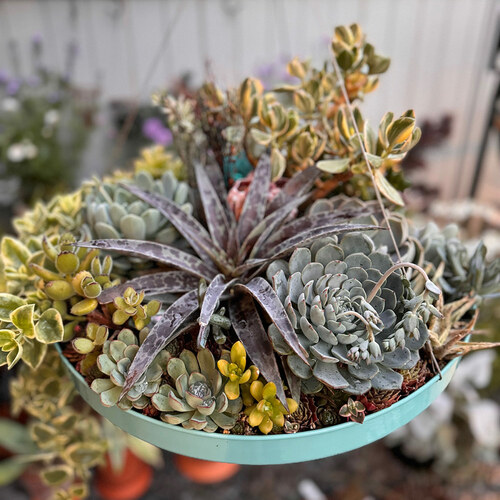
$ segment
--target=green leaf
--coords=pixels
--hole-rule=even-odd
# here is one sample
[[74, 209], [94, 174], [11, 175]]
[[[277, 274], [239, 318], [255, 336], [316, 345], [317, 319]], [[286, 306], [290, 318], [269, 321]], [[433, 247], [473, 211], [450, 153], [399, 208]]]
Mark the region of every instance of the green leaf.
[[23, 345], [23, 350], [22, 357], [23, 361], [27, 364], [33, 369], [37, 369], [40, 365], [44, 358], [47, 351], [47, 344], [38, 342], [36, 339], [26, 339]]
[[75, 338], [72, 343], [74, 348], [78, 353], [83, 354], [87, 354], [93, 351], [94, 347], [94, 343], [89, 339], [85, 338]]
[[391, 62], [390, 58], [378, 55], [374, 55], [368, 62], [369, 70], [370, 75], [383, 73], [387, 71], [389, 67]]
[[6, 449], [13, 454], [24, 454], [35, 453], [38, 449], [32, 439], [26, 426], [23, 425], [13, 420], [5, 418], [0, 418], [0, 446]]
[[0, 462], [0, 486], [4, 486], [9, 484], [16, 480], [24, 471], [29, 465], [28, 463], [21, 463], [15, 458], [8, 458], [10, 459], [5, 459]]
[[28, 304], [19, 307], [12, 312], [10, 316], [11, 322], [21, 331], [23, 335], [29, 338], [33, 338], [35, 334], [35, 327], [33, 319], [35, 304]]
[[339, 65], [343, 70], [347, 70], [351, 67], [354, 62], [354, 56], [352, 52], [348, 50], [342, 50], [338, 56], [337, 57], [337, 61]]
[[9, 236], [5, 236], [2, 240], [1, 245], [1, 252], [2, 256], [7, 262], [18, 269], [21, 265], [25, 265], [31, 254], [27, 247], [19, 241]]
[[271, 166], [271, 174], [272, 182], [282, 177], [283, 173], [285, 172], [286, 166], [286, 160], [282, 153], [280, 152], [278, 148], [273, 148], [271, 152], [271, 158], [270, 156]]
[[58, 465], [56, 466], [52, 466], [42, 470], [40, 475], [42, 479], [47, 485], [52, 486], [57, 486], [69, 481], [73, 478], [73, 470], [70, 466], [64, 465]]
[[405, 142], [411, 136], [415, 126], [415, 119], [410, 117], [403, 117], [398, 119], [391, 123], [387, 129], [387, 137], [390, 146], [394, 146], [397, 144]]
[[77, 467], [89, 468], [94, 466], [101, 462], [105, 451], [102, 443], [96, 442], [83, 442], [81, 443], [75, 443], [67, 447], [64, 451], [63, 455], [66, 461]]
[[35, 327], [35, 331], [36, 339], [41, 342], [47, 344], [54, 343], [62, 341], [64, 334], [64, 328], [62, 319], [60, 314], [56, 309], [52, 308], [47, 310], [41, 315], [39, 320]]
[[400, 206], [404, 206], [404, 202], [402, 198], [400, 193], [388, 182], [381, 170], [376, 170], [374, 173], [376, 183], [382, 195], [388, 199], [395, 204]]
[[350, 161], [347, 157], [342, 159], [338, 159], [326, 160], [319, 161], [316, 165], [317, 168], [325, 172], [332, 174], [339, 174], [344, 172], [348, 169]]
[[23, 354], [23, 346], [20, 344], [16, 342], [17, 343], [17, 347], [16, 347], [9, 352], [7, 356], [7, 365], [9, 370], [14, 367], [21, 358]]
[[383, 161], [381, 157], [368, 153], [366, 153], [366, 155], [370, 163], [374, 168], [378, 168], [382, 165]]
[[10, 315], [15, 309], [24, 305], [25, 301], [22, 299], [13, 295], [6, 293], [0, 293], [0, 321], [11, 322]]
[[250, 133], [255, 142], [262, 145], [267, 145], [271, 142], [272, 138], [272, 135], [255, 128], [251, 129]]

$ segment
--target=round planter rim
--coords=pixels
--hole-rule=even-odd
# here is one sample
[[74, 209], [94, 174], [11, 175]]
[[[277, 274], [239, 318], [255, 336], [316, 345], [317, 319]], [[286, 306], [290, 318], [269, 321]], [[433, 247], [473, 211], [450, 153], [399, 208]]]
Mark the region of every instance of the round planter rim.
[[[303, 439], [313, 435], [316, 436], [331, 432], [333, 428], [339, 431], [355, 426], [363, 425], [367, 424], [373, 420], [382, 418], [387, 414], [394, 412], [398, 407], [409, 404], [432, 386], [441, 380], [441, 375], [437, 374], [419, 388], [390, 406], [386, 408], [370, 414], [365, 419], [362, 425], [355, 422], [346, 422], [317, 429], [288, 434], [286, 433], [267, 435], [247, 435], [225, 434], [217, 432], [209, 433], [198, 430], [185, 429], [181, 426], [166, 423], [160, 419], [151, 417], [134, 410], [118, 410], [132, 415], [140, 421], [144, 421], [144, 423], [164, 426], [171, 431], [190, 435], [199, 436], [201, 432], [204, 438], [218, 440], [239, 441], [243, 442], [254, 441], [277, 441], [285, 439], [289, 440], [301, 436]], [[67, 369], [69, 369], [73, 377], [76, 377], [90, 389], [86, 381], [83, 377], [63, 354], [60, 347], [57, 343], [55, 346]], [[447, 372], [455, 368], [461, 357], [457, 357], [447, 363], [441, 371], [443, 377]], [[103, 405], [104, 408], [110, 408]]]

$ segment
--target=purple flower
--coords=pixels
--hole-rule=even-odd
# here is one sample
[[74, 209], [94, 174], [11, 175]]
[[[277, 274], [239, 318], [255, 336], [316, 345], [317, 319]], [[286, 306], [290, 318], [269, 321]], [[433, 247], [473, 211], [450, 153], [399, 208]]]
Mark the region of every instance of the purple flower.
[[9, 95], [15, 95], [19, 91], [21, 84], [20, 80], [15, 78], [14, 78], [8, 82], [6, 88], [6, 93]]
[[8, 83], [9, 79], [8, 73], [4, 70], [0, 70], [0, 85], [4, 85]]
[[164, 125], [160, 119], [154, 117], [146, 119], [143, 125], [142, 130], [143, 135], [147, 138], [151, 140], [155, 143], [160, 145], [167, 146], [171, 144], [173, 139], [171, 131], [166, 127]]

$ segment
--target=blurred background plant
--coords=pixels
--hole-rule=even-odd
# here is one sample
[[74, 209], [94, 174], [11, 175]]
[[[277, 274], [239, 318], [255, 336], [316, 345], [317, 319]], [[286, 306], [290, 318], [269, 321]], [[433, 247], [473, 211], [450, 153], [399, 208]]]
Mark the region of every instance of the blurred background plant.
[[80, 89], [72, 82], [73, 66], [78, 51], [76, 44], [69, 44], [66, 49], [66, 62], [64, 71], [51, 70], [44, 62], [43, 52], [44, 42], [40, 36], [33, 36], [31, 42], [31, 70], [29, 75], [21, 77], [18, 70], [10, 74], [3, 70], [0, 73], [0, 187], [2, 211], [1, 227], [6, 228], [13, 211], [17, 211], [39, 199], [48, 199], [59, 191], [74, 187], [81, 161], [81, 157], [95, 123], [94, 119], [97, 103], [97, 92]]

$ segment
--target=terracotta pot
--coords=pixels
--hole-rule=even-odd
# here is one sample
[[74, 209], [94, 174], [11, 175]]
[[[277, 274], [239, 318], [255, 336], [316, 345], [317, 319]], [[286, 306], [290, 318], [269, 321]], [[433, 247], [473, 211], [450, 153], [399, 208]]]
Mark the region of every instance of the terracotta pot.
[[95, 487], [102, 498], [106, 500], [132, 500], [141, 498], [151, 485], [153, 474], [152, 467], [141, 460], [127, 449], [124, 465], [121, 471], [116, 471], [112, 468], [108, 455], [106, 458], [106, 465], [98, 468], [95, 477]]
[[205, 484], [223, 482], [236, 474], [240, 468], [240, 466], [236, 464], [217, 462], [207, 461], [176, 454], [175, 459], [175, 463], [178, 469], [182, 474], [193, 482]]

